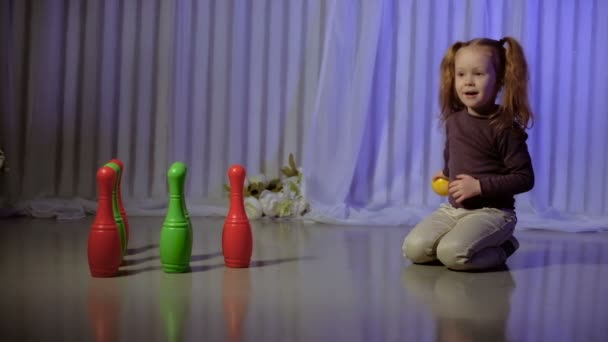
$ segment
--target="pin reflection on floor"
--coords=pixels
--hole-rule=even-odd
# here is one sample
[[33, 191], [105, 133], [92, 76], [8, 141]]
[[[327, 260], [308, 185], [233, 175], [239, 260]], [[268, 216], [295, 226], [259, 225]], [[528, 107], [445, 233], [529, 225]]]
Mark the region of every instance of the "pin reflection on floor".
[[161, 275], [159, 301], [160, 307], [160, 311], [164, 325], [167, 341], [175, 342], [184, 340], [185, 326], [188, 322], [192, 297], [192, 278], [191, 274], [172, 274], [163, 272]]

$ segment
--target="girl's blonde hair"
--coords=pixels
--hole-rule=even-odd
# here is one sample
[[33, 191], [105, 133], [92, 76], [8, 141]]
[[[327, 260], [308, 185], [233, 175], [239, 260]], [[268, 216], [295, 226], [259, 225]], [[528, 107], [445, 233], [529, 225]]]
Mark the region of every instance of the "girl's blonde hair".
[[[498, 90], [503, 89], [500, 111], [500, 115], [496, 115], [492, 120], [499, 129], [513, 127], [514, 123], [524, 128], [528, 128], [533, 125], [534, 117], [529, 105], [527, 84], [529, 78], [528, 67], [522, 47], [513, 37], [505, 37], [498, 41], [486, 38], [479, 38], [464, 42], [457, 42], [450, 47], [443, 58], [441, 65], [440, 96], [441, 118], [444, 122], [453, 113], [466, 109], [458, 97], [455, 88], [455, 57], [458, 50], [464, 47], [484, 47], [490, 51], [492, 58], [492, 64], [496, 73], [496, 79]], [[503, 47], [508, 42], [508, 48]]]

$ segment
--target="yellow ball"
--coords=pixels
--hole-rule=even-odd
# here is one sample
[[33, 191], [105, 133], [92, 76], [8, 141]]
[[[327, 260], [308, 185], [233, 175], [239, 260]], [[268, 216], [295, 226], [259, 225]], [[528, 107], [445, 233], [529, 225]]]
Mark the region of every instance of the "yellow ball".
[[442, 196], [446, 196], [449, 194], [448, 189], [449, 182], [447, 179], [443, 178], [437, 178], [436, 180], [432, 181], [432, 188], [438, 195]]

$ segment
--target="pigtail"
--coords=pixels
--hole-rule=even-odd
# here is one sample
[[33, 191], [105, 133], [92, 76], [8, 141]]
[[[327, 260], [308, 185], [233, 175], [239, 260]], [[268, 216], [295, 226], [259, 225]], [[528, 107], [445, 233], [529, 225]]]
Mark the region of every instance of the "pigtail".
[[441, 119], [445, 121], [449, 115], [464, 108], [464, 106], [458, 97], [455, 88], [455, 58], [457, 51], [465, 44], [461, 42], [455, 42], [448, 50], [442, 60], [440, 70], [440, 96]]
[[[504, 77], [501, 81], [503, 88], [503, 98], [502, 105], [504, 112], [504, 123], [510, 126], [514, 121], [524, 129], [533, 126], [534, 117], [530, 108], [528, 96], [528, 83], [529, 77], [528, 68], [523, 49], [519, 43], [513, 37], [505, 37], [499, 41], [501, 48], [505, 49], [505, 64]], [[508, 48], [501, 47], [505, 42], [508, 43]]]

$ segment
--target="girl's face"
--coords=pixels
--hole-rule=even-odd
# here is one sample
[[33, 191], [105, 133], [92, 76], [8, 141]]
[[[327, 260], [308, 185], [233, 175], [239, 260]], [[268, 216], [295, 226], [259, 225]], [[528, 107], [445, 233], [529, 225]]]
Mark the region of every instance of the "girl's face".
[[493, 111], [498, 89], [496, 82], [496, 73], [492, 64], [492, 57], [488, 48], [473, 46], [468, 46], [458, 50], [455, 57], [455, 89], [460, 100], [466, 106], [469, 113], [477, 115], [483, 115]]

